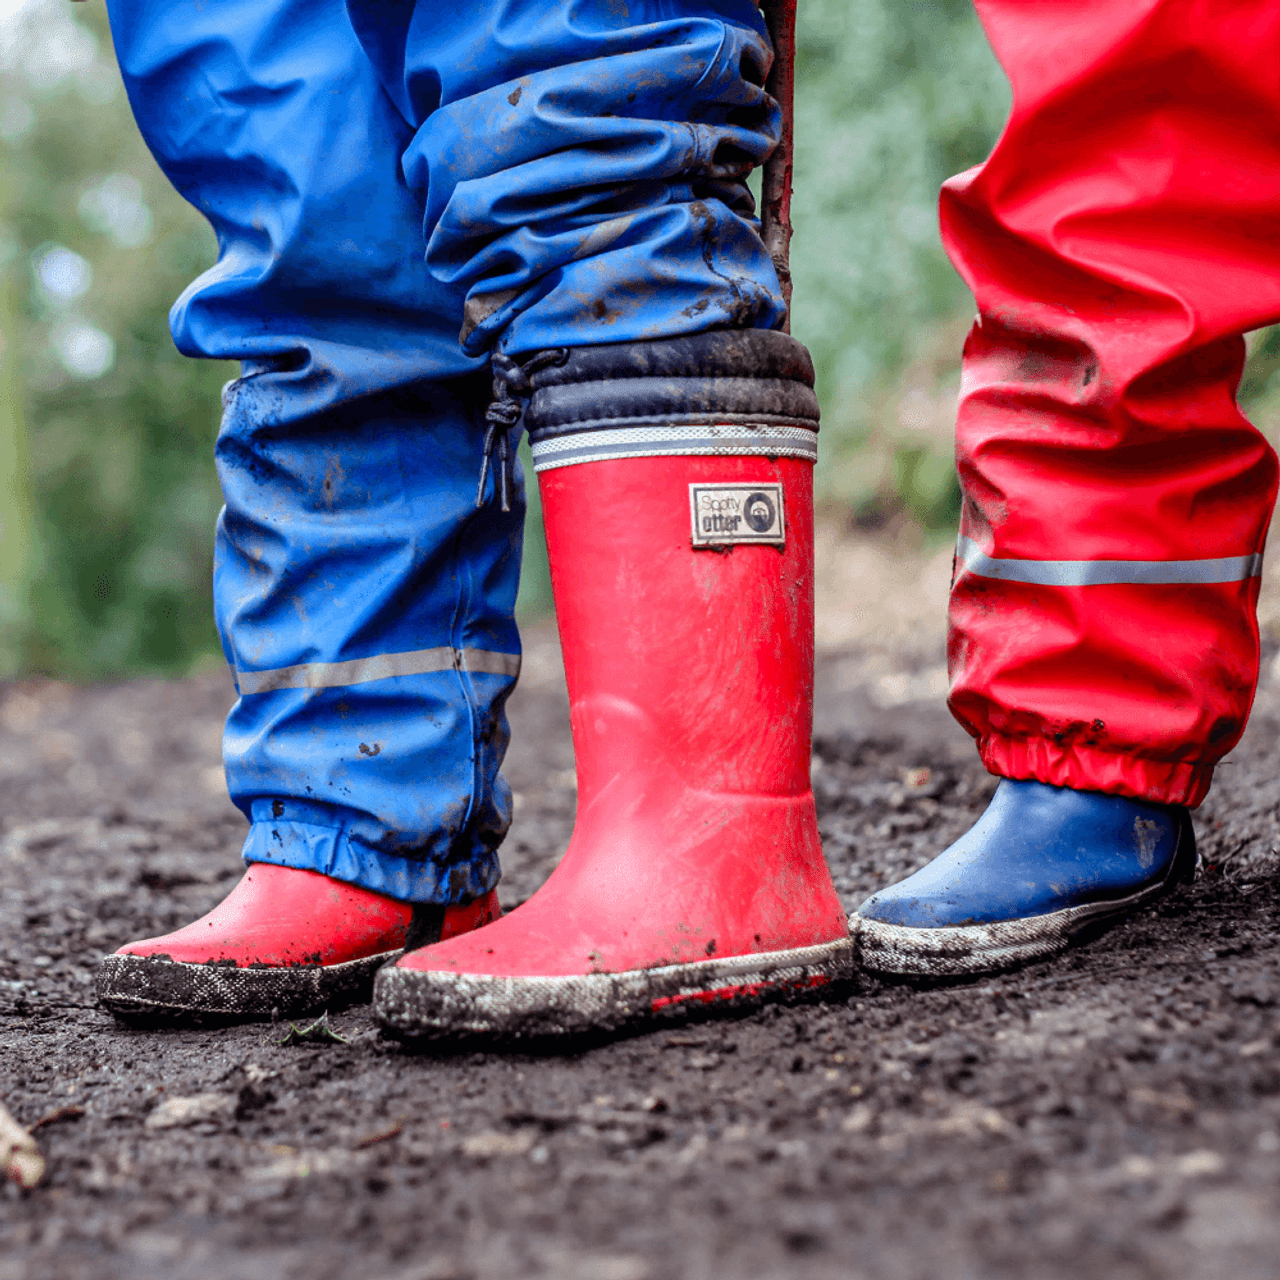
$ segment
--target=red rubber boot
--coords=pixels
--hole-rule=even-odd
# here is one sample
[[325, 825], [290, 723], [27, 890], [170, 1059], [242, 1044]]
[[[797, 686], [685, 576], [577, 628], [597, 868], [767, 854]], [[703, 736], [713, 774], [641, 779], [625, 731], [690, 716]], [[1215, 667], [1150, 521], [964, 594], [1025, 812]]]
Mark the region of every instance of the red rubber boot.
[[500, 913], [495, 892], [459, 907], [416, 907], [308, 870], [254, 863], [226, 899], [205, 916], [171, 934], [128, 944], [102, 962], [96, 983], [101, 1004], [124, 1020], [150, 1023], [200, 1020], [249, 1021], [337, 1008], [369, 999], [374, 973], [409, 944], [453, 937], [496, 919]]
[[[829, 983], [852, 965], [846, 919], [823, 859], [809, 778], [812, 707], [812, 465], [793, 457], [648, 457], [573, 464], [540, 473], [542, 501], [570, 697], [579, 786], [577, 827], [564, 858], [536, 896], [482, 933], [410, 952], [377, 974], [374, 1009], [385, 1028], [402, 1038], [471, 1032], [510, 1037], [606, 1029], [712, 1002], [734, 1007]], [[785, 545], [691, 546], [691, 486], [711, 488], [701, 520], [728, 526], [736, 518], [785, 529]]]

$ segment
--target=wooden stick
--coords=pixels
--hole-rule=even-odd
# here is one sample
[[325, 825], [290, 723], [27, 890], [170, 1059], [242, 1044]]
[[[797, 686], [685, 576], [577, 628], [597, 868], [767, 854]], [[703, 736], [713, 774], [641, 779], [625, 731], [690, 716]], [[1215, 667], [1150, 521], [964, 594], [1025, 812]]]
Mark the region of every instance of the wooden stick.
[[778, 102], [782, 111], [782, 129], [780, 141], [764, 165], [762, 180], [762, 237], [777, 272], [787, 313], [782, 330], [790, 333], [790, 309], [792, 290], [789, 256], [792, 227], [790, 210], [793, 179], [793, 139], [796, 0], [759, 0], [774, 52], [774, 60], [764, 88]]

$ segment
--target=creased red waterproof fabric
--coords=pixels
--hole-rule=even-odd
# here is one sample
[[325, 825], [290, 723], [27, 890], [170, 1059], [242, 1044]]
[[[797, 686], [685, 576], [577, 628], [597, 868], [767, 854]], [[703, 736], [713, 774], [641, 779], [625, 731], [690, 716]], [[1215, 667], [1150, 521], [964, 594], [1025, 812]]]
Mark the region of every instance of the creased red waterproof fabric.
[[[1271, 0], [978, 0], [978, 11], [1013, 87], [1012, 117], [988, 162], [947, 182], [940, 202], [946, 251], [976, 295], [980, 316], [966, 343], [956, 451], [964, 495], [961, 534], [988, 556], [1019, 561], [1193, 561], [1246, 556], [1261, 550], [1277, 488], [1277, 456], [1234, 404], [1248, 330], [1280, 319], [1280, 5]], [[1258, 675], [1257, 576], [1217, 583], [1046, 585], [983, 576], [958, 564], [950, 607], [951, 706], [997, 774], [1172, 803], [1199, 804], [1214, 767], [1242, 732]]]

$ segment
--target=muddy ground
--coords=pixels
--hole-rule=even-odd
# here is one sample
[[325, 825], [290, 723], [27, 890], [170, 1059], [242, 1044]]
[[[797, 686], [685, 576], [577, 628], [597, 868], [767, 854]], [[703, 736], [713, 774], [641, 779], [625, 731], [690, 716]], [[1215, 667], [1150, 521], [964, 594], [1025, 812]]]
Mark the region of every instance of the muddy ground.
[[[1280, 957], [1273, 923], [1280, 908], [1280, 687], [1265, 681], [1253, 724], [1197, 821], [1206, 866], [1193, 889], [1057, 961], [970, 986], [911, 987], [866, 979], [835, 1002], [627, 1038], [558, 1055], [412, 1055], [379, 1038], [363, 1008], [331, 1019], [348, 1042], [279, 1046], [280, 1027], [147, 1034], [119, 1027], [93, 1005], [93, 966], [126, 938], [179, 925], [211, 906], [237, 878], [243, 823], [222, 792], [217, 738], [230, 687], [217, 673], [184, 682], [81, 689], [31, 683], [0, 689], [0, 1098], [38, 1134], [50, 1172], [34, 1192], [0, 1192], [0, 1280], [119, 1277], [407, 1280], [775, 1278], [1272, 1277], [1280, 1270]], [[829, 860], [847, 904], [925, 861], [974, 820], [993, 786], [938, 701], [938, 656], [847, 651], [822, 660], [815, 779]], [[531, 893], [552, 865], [573, 823], [572, 756], [553, 640], [536, 634], [512, 716], [518, 738], [508, 771], [519, 798], [503, 893], [508, 905]]]

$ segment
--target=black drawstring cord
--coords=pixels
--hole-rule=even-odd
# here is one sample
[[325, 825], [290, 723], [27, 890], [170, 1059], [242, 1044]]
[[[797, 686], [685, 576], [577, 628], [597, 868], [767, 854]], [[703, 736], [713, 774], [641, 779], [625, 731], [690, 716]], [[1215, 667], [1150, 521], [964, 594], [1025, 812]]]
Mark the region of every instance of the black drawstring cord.
[[485, 498], [485, 488], [495, 447], [498, 455], [495, 478], [502, 511], [510, 511], [511, 469], [516, 450], [510, 436], [512, 428], [518, 428], [527, 401], [535, 391], [528, 376], [543, 368], [565, 364], [569, 353], [564, 347], [536, 353], [522, 365], [502, 353], [492, 355], [493, 385], [493, 401], [486, 410], [485, 418], [488, 425], [484, 439], [481, 469], [475, 507], [482, 508]]
[[[503, 511], [509, 510], [509, 430], [518, 424], [523, 412], [522, 406], [515, 398], [505, 394], [506, 388], [505, 380], [495, 373], [495, 395], [503, 395], [488, 406], [485, 417], [488, 424], [484, 439], [481, 469], [475, 507], [483, 507], [489, 468], [496, 442], [498, 449], [498, 487], [501, 497], [501, 507]], [[500, 380], [504, 385], [501, 393], [498, 389]]]

